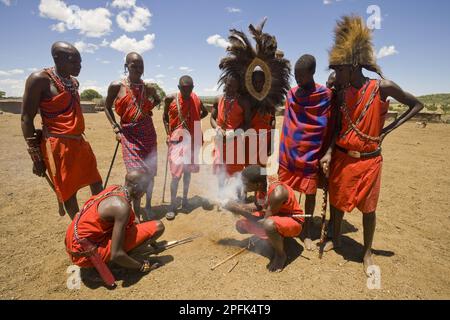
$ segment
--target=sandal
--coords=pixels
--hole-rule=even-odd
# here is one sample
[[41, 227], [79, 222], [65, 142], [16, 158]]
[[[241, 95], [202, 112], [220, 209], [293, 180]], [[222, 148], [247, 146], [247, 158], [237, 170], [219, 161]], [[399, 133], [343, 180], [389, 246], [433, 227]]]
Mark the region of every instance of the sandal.
[[176, 215], [175, 212], [171, 211], [170, 211], [166, 213], [166, 219], [169, 220], [174, 220]]

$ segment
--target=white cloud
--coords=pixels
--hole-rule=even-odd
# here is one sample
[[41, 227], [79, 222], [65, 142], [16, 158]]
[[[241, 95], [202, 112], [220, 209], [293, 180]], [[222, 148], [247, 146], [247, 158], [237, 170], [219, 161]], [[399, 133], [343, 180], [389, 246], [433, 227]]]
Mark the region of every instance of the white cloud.
[[134, 7], [136, 3], [136, 0], [115, 0], [112, 2], [112, 6], [121, 9], [126, 9]]
[[74, 43], [74, 46], [78, 49], [80, 53], [93, 53], [100, 48], [96, 45], [91, 43], [86, 43], [82, 41], [78, 41]]
[[134, 51], [141, 54], [145, 52], [154, 48], [155, 34], [146, 34], [143, 39], [139, 41], [134, 38], [130, 38], [125, 35], [123, 35], [117, 39], [110, 43], [110, 47], [114, 49], [124, 53], [128, 53]]
[[152, 15], [150, 11], [147, 8], [134, 6], [132, 14], [128, 11], [123, 11], [118, 14], [116, 18], [116, 21], [119, 27], [127, 32], [131, 32], [142, 31], [146, 30], [146, 27], [150, 25], [150, 18]]
[[158, 64], [158, 65], [155, 66], [158, 68], [160, 68], [162, 66]]
[[66, 29], [65, 23], [61, 22], [50, 26], [51, 30], [54, 31], [61, 33], [63, 33], [67, 30]]
[[4, 5], [9, 6], [11, 5], [11, 0], [1, 0], [1, 1]]
[[377, 54], [377, 58], [380, 59], [384, 58], [385, 57], [398, 54], [399, 52], [396, 50], [394, 45], [390, 45], [392, 46], [385, 46], [381, 48]]
[[28, 68], [27, 70], [31, 72], [35, 72], [39, 70], [38, 68]]
[[169, 65], [168, 70], [173, 70], [174, 68], [174, 66], [170, 66]]
[[228, 7], [225, 9], [230, 13], [241, 13], [242, 11], [240, 8]]
[[12, 79], [0, 79], [0, 86], [1, 90], [6, 92], [6, 96], [22, 96], [24, 91], [25, 81], [26, 80]]
[[12, 76], [22, 74], [24, 73], [24, 70], [20, 69], [11, 69], [13, 70], [6, 71], [0, 70], [0, 76]]
[[185, 66], [183, 66], [179, 68], [180, 71], [191, 72], [192, 72], [195, 70]]
[[216, 34], [207, 38], [207, 40], [206, 40], [208, 44], [213, 45], [217, 47], [225, 48], [225, 49], [231, 44], [227, 41], [221, 36], [217, 34]]
[[165, 75], [163, 74], [159, 74], [154, 77], [158, 78], [165, 78]]
[[205, 92], [209, 94], [214, 93], [212, 94], [217, 94], [219, 93], [218, 89], [219, 91], [219, 85], [216, 84], [216, 85], [211, 88], [205, 88], [204, 91]]
[[332, 4], [334, 2], [339, 2], [343, 0], [323, 0], [323, 4], [326, 5]]
[[41, 0], [39, 6], [40, 16], [51, 19], [60, 21], [59, 23], [51, 26], [52, 30], [63, 32], [66, 30], [80, 30], [80, 33], [89, 37], [99, 37], [105, 35], [111, 31], [112, 22], [110, 18], [111, 14], [106, 8], [98, 8], [86, 10], [74, 5], [68, 6], [63, 0]]
[[109, 46], [110, 43], [105, 39], [103, 39], [102, 43], [100, 45], [101, 47], [105, 47]]

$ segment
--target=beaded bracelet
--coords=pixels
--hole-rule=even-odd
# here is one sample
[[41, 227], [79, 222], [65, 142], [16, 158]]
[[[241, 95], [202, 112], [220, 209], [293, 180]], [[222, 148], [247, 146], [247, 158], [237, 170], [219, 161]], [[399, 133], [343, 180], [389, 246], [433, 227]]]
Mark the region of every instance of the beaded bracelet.
[[145, 273], [149, 272], [151, 268], [151, 266], [149, 262], [150, 261], [145, 260], [144, 261], [140, 269], [140, 272]]

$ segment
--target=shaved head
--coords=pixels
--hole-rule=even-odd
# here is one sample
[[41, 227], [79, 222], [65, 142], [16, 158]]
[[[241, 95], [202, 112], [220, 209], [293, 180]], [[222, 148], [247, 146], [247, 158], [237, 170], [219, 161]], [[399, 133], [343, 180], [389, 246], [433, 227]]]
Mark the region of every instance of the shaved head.
[[53, 58], [55, 62], [65, 60], [71, 60], [75, 57], [79, 57], [80, 55], [79, 51], [76, 48], [76, 47], [71, 44], [67, 42], [58, 41], [53, 44], [51, 48], [51, 53]]
[[295, 65], [295, 70], [305, 70], [313, 74], [315, 73], [316, 67], [316, 60], [314, 56], [307, 54], [305, 54], [298, 59]]
[[145, 192], [150, 182], [150, 177], [147, 171], [145, 170], [139, 169], [141, 170], [133, 170], [127, 173], [125, 177], [125, 184], [129, 190], [130, 194], [133, 198], [140, 198]]
[[144, 61], [143, 60], [143, 59], [141, 55], [135, 52], [130, 52], [132, 53], [128, 53], [126, 57], [126, 64], [128, 64], [133, 61], [138, 60]]
[[70, 76], [78, 76], [80, 72], [81, 68], [81, 64], [82, 60], [79, 51], [71, 43], [59, 41], [54, 43], [51, 48], [51, 53], [58, 73], [62, 76], [66, 78]]
[[188, 86], [193, 85], [193, 81], [192, 77], [188, 76], [189, 75], [186, 75], [182, 76], [179, 80], [179, 85], [182, 86]]

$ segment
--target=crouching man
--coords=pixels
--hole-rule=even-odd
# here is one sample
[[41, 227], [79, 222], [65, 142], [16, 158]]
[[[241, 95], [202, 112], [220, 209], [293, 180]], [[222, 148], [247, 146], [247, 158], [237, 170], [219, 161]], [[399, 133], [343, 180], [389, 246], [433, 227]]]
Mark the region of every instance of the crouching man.
[[164, 226], [161, 221], [151, 221], [140, 224], [131, 205], [134, 199], [139, 201], [146, 191], [151, 178], [144, 170], [129, 171], [126, 177], [124, 186], [110, 186], [97, 195], [91, 197], [85, 204], [80, 212], [76, 215], [67, 231], [65, 241], [66, 249], [73, 263], [81, 267], [93, 267], [92, 261], [93, 251], [86, 248], [94, 247], [104, 263], [113, 262], [122, 267], [147, 273], [157, 265], [151, 265], [147, 260], [139, 259], [154, 252], [155, 240], [163, 234]]
[[244, 218], [237, 221], [236, 226], [237, 231], [243, 234], [254, 234], [260, 238], [267, 240], [274, 250], [274, 254], [268, 266], [268, 270], [272, 272], [278, 272], [282, 271], [286, 263], [287, 257], [284, 247], [284, 238], [289, 237], [297, 237], [301, 232], [304, 223], [303, 212], [295, 196], [293, 189], [284, 183], [278, 181], [268, 184], [266, 175], [262, 173], [263, 168], [257, 165], [250, 165], [242, 171], [242, 181], [244, 190], [247, 192], [267, 193], [265, 203], [259, 208], [254, 204], [248, 204], [244, 205], [231, 200], [223, 207], [236, 214], [242, 215]]

